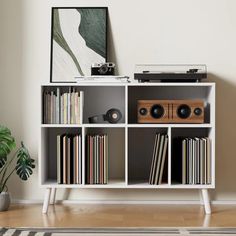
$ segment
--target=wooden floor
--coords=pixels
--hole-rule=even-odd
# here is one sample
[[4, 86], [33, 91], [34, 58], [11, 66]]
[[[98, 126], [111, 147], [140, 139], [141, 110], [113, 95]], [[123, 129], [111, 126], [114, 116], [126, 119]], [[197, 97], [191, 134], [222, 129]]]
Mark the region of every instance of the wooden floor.
[[236, 206], [231, 206], [227, 205], [221, 206], [213, 206], [213, 211], [212, 215], [206, 215], [205, 216], [203, 206], [191, 205], [186, 206], [182, 205], [129, 205], [97, 205], [92, 204], [88, 205], [62, 205], [50, 206], [49, 209], [48, 214], [41, 214], [42, 206], [40, 205], [13, 205], [9, 211], [5, 212], [0, 212], [0, 226], [5, 227], [202, 227], [236, 227]]

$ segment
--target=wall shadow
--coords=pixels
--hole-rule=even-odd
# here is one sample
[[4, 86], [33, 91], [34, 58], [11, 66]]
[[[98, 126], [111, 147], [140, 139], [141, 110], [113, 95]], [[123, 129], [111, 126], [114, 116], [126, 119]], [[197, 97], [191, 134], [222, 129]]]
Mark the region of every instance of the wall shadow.
[[230, 82], [226, 79], [218, 76], [214, 74], [209, 74], [209, 82], [216, 82], [216, 189], [211, 192], [211, 197], [216, 200], [220, 198], [220, 199], [231, 200], [235, 200], [236, 198], [235, 184], [236, 174], [235, 168], [236, 166], [236, 154], [235, 150], [236, 130], [236, 90], [236, 85]]
[[112, 26], [109, 14], [109, 10], [108, 12], [108, 32], [107, 41], [108, 39], [107, 46], [108, 58], [108, 62], [114, 62], [116, 66], [115, 69], [115, 74], [118, 75], [119, 75], [119, 69], [117, 63], [118, 61], [117, 60], [116, 51], [114, 43], [114, 38], [113, 33]]
[[[1, 41], [0, 48], [0, 90], [1, 98], [0, 105], [1, 109], [0, 116], [0, 124], [8, 127], [12, 130], [12, 135], [16, 138], [17, 146], [19, 146], [22, 137], [23, 127], [23, 115], [22, 108], [24, 105], [22, 97], [21, 84], [22, 86], [23, 78], [22, 70], [23, 54], [22, 44], [24, 31], [23, 28], [23, 1], [4, 0], [1, 1], [0, 12]], [[18, 176], [14, 175], [10, 180], [8, 186], [13, 198], [17, 196], [22, 196], [24, 190], [21, 185]]]

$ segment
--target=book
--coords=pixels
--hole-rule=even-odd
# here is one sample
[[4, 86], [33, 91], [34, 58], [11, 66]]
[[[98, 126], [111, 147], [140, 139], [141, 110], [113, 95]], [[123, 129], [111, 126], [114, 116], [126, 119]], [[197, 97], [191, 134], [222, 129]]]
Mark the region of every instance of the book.
[[166, 134], [164, 137], [164, 144], [163, 151], [161, 159], [161, 164], [159, 177], [158, 184], [161, 184], [162, 182], [164, 167], [167, 156], [168, 139], [168, 137]]
[[64, 94], [61, 94], [60, 97], [60, 124], [64, 124]]
[[149, 183], [152, 184], [153, 182], [153, 172], [155, 160], [156, 153], [156, 149], [158, 145], [157, 145], [159, 141], [160, 137], [160, 134], [156, 134], [155, 137], [153, 152], [152, 158], [151, 169], [150, 168]]
[[86, 184], [107, 184], [108, 182], [108, 136], [105, 134], [99, 135], [101, 134], [96, 134], [98, 135], [87, 135], [86, 140], [86, 162], [85, 160], [86, 166]]
[[210, 140], [208, 137], [204, 138], [195, 137], [191, 138], [186, 138], [182, 139], [182, 183], [185, 184], [211, 184], [211, 151]]
[[63, 183], [62, 178], [62, 163], [63, 165], [62, 160], [62, 139], [61, 135], [57, 135], [57, 181], [59, 184]]
[[80, 95], [78, 99], [79, 109], [78, 124], [82, 124], [83, 122], [83, 114], [84, 100], [84, 92], [82, 91], [80, 91]]
[[77, 91], [75, 87], [70, 87], [68, 88], [68, 92], [61, 91], [61, 87], [57, 87], [50, 91], [44, 91], [43, 94], [43, 105], [42, 110], [43, 112], [42, 119], [45, 124], [82, 124], [83, 120], [84, 95], [83, 91]]
[[160, 144], [160, 146], [158, 154], [156, 168], [155, 175], [154, 184], [157, 185], [158, 183], [159, 172], [160, 172], [161, 159], [164, 145], [164, 135], [161, 135]]
[[60, 89], [61, 88], [57, 87], [56, 102], [56, 106], [55, 104], [56, 108], [56, 124], [60, 124]]
[[82, 153], [81, 135], [79, 134], [71, 135], [73, 134], [63, 134], [61, 135], [57, 135], [57, 180], [58, 184], [81, 184], [82, 182]]
[[187, 159], [186, 144], [187, 142], [185, 138], [182, 143], [182, 184], [186, 184], [187, 183], [186, 176], [187, 174], [186, 169]]
[[168, 142], [168, 136], [164, 134], [157, 133], [155, 136], [155, 138], [153, 150], [152, 159], [149, 176], [149, 184], [155, 185], [160, 184], [161, 184], [163, 179], [166, 163], [167, 150]]
[[211, 184], [212, 173], [211, 168], [211, 143], [209, 138], [205, 138], [207, 139], [207, 184]]
[[63, 159], [62, 163], [63, 167], [63, 179], [62, 183], [65, 184], [67, 184], [67, 145], [68, 147], [67, 142], [67, 138], [65, 134], [63, 137]]
[[67, 112], [68, 108], [67, 109], [68, 103], [67, 104], [68, 95], [69, 94], [65, 93], [63, 95], [64, 104], [63, 102], [64, 106], [63, 108], [64, 114], [63, 116], [64, 124], [68, 124], [67, 120], [68, 120]]

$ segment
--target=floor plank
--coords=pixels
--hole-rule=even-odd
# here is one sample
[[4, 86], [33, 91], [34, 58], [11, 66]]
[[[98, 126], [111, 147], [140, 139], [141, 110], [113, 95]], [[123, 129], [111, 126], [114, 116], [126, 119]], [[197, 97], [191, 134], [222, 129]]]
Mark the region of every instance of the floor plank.
[[93, 204], [81, 205], [62, 205], [50, 206], [49, 209], [48, 214], [41, 214], [42, 205], [22, 205], [18, 204], [16, 205], [12, 205], [9, 211], [5, 212], [0, 212], [0, 226], [5, 227], [203, 227], [236, 227], [236, 206], [225, 205], [213, 206], [213, 211], [212, 215], [205, 215], [203, 207], [196, 205], [114, 205], [97, 205]]

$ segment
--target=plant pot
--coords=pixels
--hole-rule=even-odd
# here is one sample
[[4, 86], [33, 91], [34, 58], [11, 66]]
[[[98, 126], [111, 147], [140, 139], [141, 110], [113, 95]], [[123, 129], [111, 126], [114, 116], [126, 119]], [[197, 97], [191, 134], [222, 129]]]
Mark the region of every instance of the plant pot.
[[10, 205], [10, 194], [7, 192], [4, 192], [0, 193], [0, 212], [3, 211], [7, 211]]

